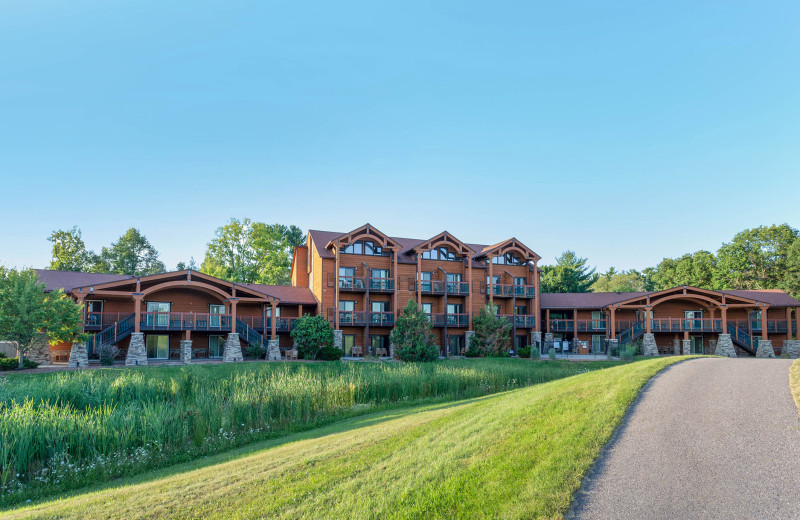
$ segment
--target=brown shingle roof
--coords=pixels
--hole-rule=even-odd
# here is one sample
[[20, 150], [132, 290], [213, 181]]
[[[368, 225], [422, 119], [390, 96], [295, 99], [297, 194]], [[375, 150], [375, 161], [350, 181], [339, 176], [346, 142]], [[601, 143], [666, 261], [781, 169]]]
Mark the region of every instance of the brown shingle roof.
[[599, 293], [541, 293], [541, 309], [562, 309], [585, 308], [600, 308], [608, 305], [648, 294], [647, 292], [603, 292]]
[[770, 305], [785, 307], [800, 306], [800, 301], [792, 297], [783, 291], [775, 288], [770, 290], [725, 290], [720, 292], [727, 294], [751, 299], [766, 303]]
[[96, 284], [137, 278], [134, 276], [128, 275], [67, 271], [40, 269], [35, 269], [39, 279], [45, 286], [45, 291], [52, 291], [60, 289], [68, 292], [77, 287], [83, 287]]
[[267, 295], [276, 297], [284, 304], [316, 305], [317, 301], [309, 288], [303, 287], [257, 284], [238, 284]]

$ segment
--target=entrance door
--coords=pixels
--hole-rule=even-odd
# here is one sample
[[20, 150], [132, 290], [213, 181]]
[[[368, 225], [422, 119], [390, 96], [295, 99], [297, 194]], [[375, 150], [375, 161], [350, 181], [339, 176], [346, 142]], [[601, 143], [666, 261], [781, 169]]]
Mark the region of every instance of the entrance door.
[[690, 338], [691, 342], [691, 350], [693, 354], [703, 354], [703, 336], [693, 336]]
[[450, 356], [458, 356], [463, 355], [463, 351], [465, 346], [465, 336], [457, 335], [448, 335], [448, 351]]
[[209, 307], [209, 327], [212, 328], [217, 328], [217, 329], [221, 327], [221, 315], [225, 313], [225, 306], [217, 304], [210, 304]]
[[685, 311], [685, 328], [689, 330], [698, 331], [702, 331], [702, 323], [703, 311]]
[[601, 311], [592, 311], [591, 314], [591, 330], [603, 330], [606, 328], [604, 318], [604, 313]]
[[146, 338], [147, 354], [148, 358], [157, 359], [167, 359], [169, 355], [169, 335], [148, 335]]
[[221, 358], [223, 353], [224, 343], [224, 337], [220, 336], [209, 336], [209, 358]]
[[168, 327], [169, 323], [169, 315], [171, 304], [166, 302], [147, 302], [146, 308], [147, 316], [146, 324], [151, 326], [162, 327]]
[[355, 335], [343, 335], [343, 340], [342, 344], [343, 348], [343, 356], [353, 356], [353, 350], [355, 338]]

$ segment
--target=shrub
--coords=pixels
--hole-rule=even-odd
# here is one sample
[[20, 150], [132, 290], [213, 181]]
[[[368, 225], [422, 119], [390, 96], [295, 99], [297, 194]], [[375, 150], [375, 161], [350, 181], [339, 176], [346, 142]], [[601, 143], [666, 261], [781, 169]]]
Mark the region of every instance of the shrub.
[[633, 361], [634, 357], [638, 352], [638, 347], [633, 344], [626, 344], [625, 346], [621, 347], [620, 352], [620, 356], [621, 360], [626, 361]]
[[246, 356], [252, 357], [256, 359], [260, 359], [265, 357], [266, 352], [266, 348], [260, 344], [256, 344], [248, 343], [245, 349]]
[[111, 344], [107, 344], [101, 346], [98, 350], [99, 357], [101, 365], [108, 366], [113, 366], [114, 360], [119, 354], [119, 350], [116, 345]]
[[297, 320], [295, 327], [291, 332], [291, 336], [297, 345], [298, 357], [304, 359], [316, 359], [318, 353], [322, 347], [332, 346], [334, 337], [332, 329], [329, 322], [321, 315], [312, 316], [306, 315]]
[[340, 349], [332, 346], [325, 346], [321, 348], [317, 354], [317, 359], [322, 360], [329, 361], [333, 361], [340, 360], [344, 352]]
[[531, 348], [530, 357], [531, 359], [535, 359], [537, 360], [541, 358], [541, 353], [539, 349], [537, 348]]
[[556, 351], [554, 348], [550, 348], [548, 354], [550, 360], [556, 360]]
[[482, 307], [478, 315], [474, 319], [474, 324], [475, 332], [470, 341], [471, 345], [475, 344], [476, 348], [481, 355], [496, 357], [507, 357], [511, 341], [510, 335], [512, 326], [509, 320], [497, 315], [497, 306], [493, 304], [488, 304]]
[[[0, 359], [0, 371], [8, 371], [17, 369], [19, 365], [18, 359], [14, 358], [8, 358], [3, 355]], [[26, 358], [23, 361], [23, 369], [33, 369], [38, 367], [39, 363], [34, 362]]]
[[474, 342], [470, 339], [468, 347], [465, 352], [465, 356], [473, 358], [481, 357], [483, 355], [480, 351], [476, 342]]
[[390, 342], [394, 344], [396, 356], [403, 361], [412, 362], [420, 361], [424, 362], [438, 359], [439, 351], [435, 344], [430, 321], [418, 306], [410, 300], [404, 308], [400, 316], [396, 319], [395, 326], [390, 335]]
[[518, 348], [516, 354], [521, 358], [529, 358], [531, 354], [531, 347], [529, 346], [525, 346]]

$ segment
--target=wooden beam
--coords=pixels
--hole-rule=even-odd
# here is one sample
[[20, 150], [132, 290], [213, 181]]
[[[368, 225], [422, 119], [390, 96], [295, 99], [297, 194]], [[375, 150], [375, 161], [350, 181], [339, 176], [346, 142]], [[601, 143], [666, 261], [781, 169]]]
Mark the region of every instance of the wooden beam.
[[337, 241], [334, 248], [335, 260], [335, 267], [334, 310], [334, 329], [339, 331], [339, 284], [339, 277], [340, 249], [338, 241]]
[[761, 320], [762, 326], [762, 340], [768, 340], [767, 321], [767, 317], [769, 306], [765, 306], [762, 310]]

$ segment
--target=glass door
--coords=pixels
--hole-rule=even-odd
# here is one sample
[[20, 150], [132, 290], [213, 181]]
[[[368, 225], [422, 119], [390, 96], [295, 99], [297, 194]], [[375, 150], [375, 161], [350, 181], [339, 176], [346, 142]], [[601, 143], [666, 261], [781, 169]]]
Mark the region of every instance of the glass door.
[[385, 313], [389, 312], [389, 301], [381, 301], [379, 302], [371, 302], [371, 308], [370, 321], [372, 324], [376, 324], [380, 325], [385, 323], [390, 324], [388, 320], [389, 316]]
[[155, 359], [167, 359], [169, 355], [169, 335], [148, 335], [146, 338], [146, 345], [148, 358]]
[[209, 336], [209, 358], [221, 358], [223, 353], [224, 342], [224, 338], [221, 336]]
[[168, 327], [169, 323], [169, 316], [171, 304], [166, 302], [147, 302], [146, 307], [147, 317], [146, 324], [151, 326], [160, 327]]
[[421, 311], [425, 314], [429, 321], [431, 321], [433, 317], [432, 316], [432, 303], [422, 303], [421, 306]]
[[689, 330], [695, 330], [699, 331], [702, 330], [702, 323], [703, 311], [685, 311], [685, 327]]
[[348, 357], [353, 355], [353, 351], [355, 336], [353, 335], [343, 335], [343, 340], [342, 344], [343, 348], [343, 355]]
[[462, 275], [455, 273], [448, 273], [446, 276], [446, 289], [448, 293], [452, 293], [456, 294], [460, 293], [460, 283], [462, 280]]
[[218, 304], [210, 304], [209, 307], [209, 328], [221, 328], [221, 315], [225, 313], [225, 306]]
[[703, 336], [693, 336], [689, 339], [691, 339], [691, 349], [693, 354], [703, 354]]
[[377, 290], [388, 290], [392, 289], [392, 281], [390, 278], [389, 269], [372, 269], [371, 272], [370, 288]]
[[459, 356], [464, 354], [465, 342], [465, 336], [457, 335], [448, 335], [448, 350], [450, 356]]
[[350, 301], [340, 300], [339, 305], [339, 319], [340, 323], [353, 323], [354, 319], [354, 309], [355, 301]]
[[421, 291], [427, 291], [429, 292], [433, 290], [432, 283], [432, 278], [433, 272], [420, 272], [419, 275], [420, 277]]

